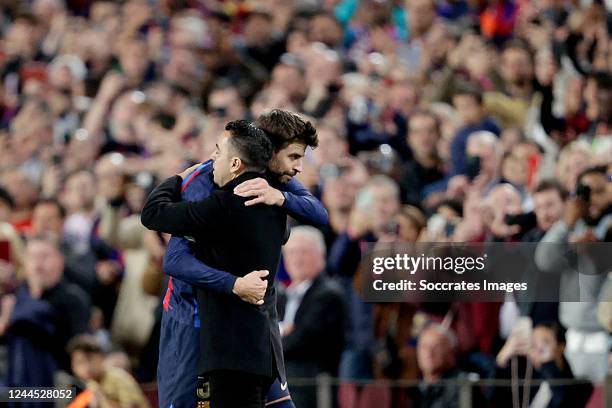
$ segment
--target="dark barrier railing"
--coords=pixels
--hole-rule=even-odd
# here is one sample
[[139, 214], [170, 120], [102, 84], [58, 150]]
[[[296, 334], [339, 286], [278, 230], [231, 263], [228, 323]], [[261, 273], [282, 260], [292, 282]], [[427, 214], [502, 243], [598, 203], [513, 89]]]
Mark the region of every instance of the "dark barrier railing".
[[[334, 393], [342, 386], [348, 385], [358, 387], [373, 387], [391, 389], [406, 389], [423, 385], [419, 380], [350, 380], [335, 378], [323, 374], [313, 378], [289, 378], [289, 387], [316, 387], [317, 401], [317, 408], [333, 408]], [[457, 386], [459, 391], [459, 408], [472, 408], [474, 404], [474, 390], [479, 387], [509, 387], [518, 385], [522, 388], [527, 381], [521, 378], [515, 382], [509, 379], [483, 379], [470, 375], [455, 379], [447, 379], [438, 381], [435, 385], [446, 386]], [[607, 395], [612, 392], [612, 377], [608, 377], [606, 383], [597, 385], [595, 389], [600, 388], [604, 390], [594, 395], [588, 405], [589, 408], [612, 407], [607, 401], [611, 400], [612, 395]], [[527, 382], [534, 387], [546, 382], [551, 386], [573, 386], [591, 383], [587, 380], [573, 379], [554, 379], [548, 380], [532, 379]], [[383, 405], [377, 405], [377, 408], [390, 408]]]

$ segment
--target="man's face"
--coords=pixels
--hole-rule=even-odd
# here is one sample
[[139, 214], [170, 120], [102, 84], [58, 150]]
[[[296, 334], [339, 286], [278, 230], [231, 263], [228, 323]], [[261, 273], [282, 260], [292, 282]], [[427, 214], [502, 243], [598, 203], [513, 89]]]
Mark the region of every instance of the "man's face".
[[244, 113], [243, 104], [238, 92], [235, 88], [229, 88], [225, 89], [215, 90], [209, 95], [208, 106], [211, 115], [224, 120], [229, 121], [242, 119]]
[[475, 98], [474, 96], [470, 95], [464, 95], [460, 94], [453, 97], [453, 104], [456, 110], [463, 125], [466, 126], [476, 124], [480, 122], [482, 118], [483, 112], [482, 107]]
[[373, 227], [375, 230], [379, 230], [385, 227], [389, 223], [399, 210], [400, 203], [394, 191], [390, 187], [382, 185], [372, 186], [370, 190], [373, 198], [371, 212], [370, 214]]
[[310, 25], [310, 37], [312, 42], [321, 42], [327, 45], [328, 47], [333, 48], [342, 40], [342, 31], [337, 22], [332, 17], [325, 15], [320, 15], [312, 18]]
[[33, 214], [32, 225], [32, 230], [37, 234], [51, 233], [59, 236], [62, 232], [63, 226], [63, 220], [59, 209], [55, 204], [47, 203], [41, 203], [35, 207]]
[[213, 176], [215, 184], [219, 186], [223, 186], [236, 176], [235, 175], [239, 169], [238, 159], [234, 154], [229, 140], [231, 136], [230, 131], [225, 131], [217, 145], [212, 157], [214, 161], [213, 168]]
[[148, 65], [147, 51], [147, 47], [145, 43], [135, 41], [124, 45], [120, 53], [120, 61], [123, 69], [130, 79], [136, 80], [141, 78], [145, 71]]
[[324, 253], [315, 241], [313, 237], [299, 233], [294, 235], [292, 234], [283, 248], [283, 255], [286, 269], [291, 279], [298, 282], [304, 280], [316, 278], [323, 269], [325, 262]]
[[92, 175], [86, 172], [80, 172], [67, 179], [64, 192], [64, 204], [73, 211], [88, 210], [94, 207], [96, 195], [96, 180]]
[[433, 374], [442, 374], [452, 366], [453, 357], [452, 352], [452, 347], [445, 335], [436, 329], [426, 329], [420, 336], [417, 347], [417, 359], [419, 367], [424, 375]]
[[77, 351], [73, 352], [71, 358], [71, 364], [73, 373], [80, 379], [85, 382], [95, 380], [99, 380], [102, 376], [103, 373], [104, 359], [103, 355], [99, 353], [87, 353], [78, 349]]
[[408, 141], [409, 145], [418, 157], [429, 157], [433, 155], [435, 151], [439, 137], [436, 128], [435, 119], [428, 115], [415, 115], [410, 119]]
[[534, 194], [534, 213], [535, 211], [538, 227], [543, 231], [549, 231], [547, 230], [562, 217], [564, 209], [564, 202], [556, 189], [549, 189]]
[[28, 243], [26, 250], [25, 271], [26, 277], [40, 282], [43, 289], [49, 289], [55, 287], [61, 279], [63, 274], [64, 263], [63, 258], [58, 249], [54, 247], [51, 243], [43, 241], [35, 240]]
[[314, 157], [318, 164], [329, 163], [336, 163], [340, 159], [346, 156], [348, 149], [348, 145], [346, 141], [341, 138], [335, 130], [330, 127], [323, 126], [317, 130], [318, 139], [319, 145], [317, 149], [312, 152]]
[[302, 143], [292, 143], [275, 153], [269, 163], [268, 167], [270, 171], [278, 176], [281, 183], [287, 183], [295, 176], [303, 170], [303, 160], [305, 153], [306, 145]]
[[590, 174], [583, 176], [580, 182], [590, 188], [590, 199], [588, 211], [591, 218], [596, 219], [600, 217], [603, 212], [612, 202], [612, 200], [607, 193], [607, 184], [606, 175], [602, 174]]
[[555, 337], [554, 333], [549, 328], [543, 327], [537, 327], [533, 330], [532, 339], [532, 353], [545, 361], [551, 358], [555, 360], [560, 359], [563, 353], [563, 344], [560, 344]]
[[504, 80], [511, 84], [520, 86], [526, 84], [528, 80], [530, 80], [533, 75], [532, 63], [530, 57], [526, 51], [516, 48], [511, 48], [504, 51], [502, 55], [502, 59], [501, 72]]
[[433, 24], [436, 14], [435, 6], [432, 0], [406, 0], [406, 6], [407, 4], [409, 25], [411, 30], [414, 34], [419, 35], [426, 33]]

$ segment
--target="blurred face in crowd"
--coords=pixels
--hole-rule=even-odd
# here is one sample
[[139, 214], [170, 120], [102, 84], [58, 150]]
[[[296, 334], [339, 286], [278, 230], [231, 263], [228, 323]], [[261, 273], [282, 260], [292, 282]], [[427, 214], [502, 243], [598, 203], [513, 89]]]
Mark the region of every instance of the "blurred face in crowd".
[[45, 234], [50, 233], [59, 237], [62, 233], [64, 220], [63, 219], [59, 207], [54, 203], [41, 202], [35, 206], [32, 219], [32, 231], [36, 234]]
[[360, 167], [349, 168], [340, 175], [335, 177], [329, 177], [325, 181], [322, 199], [326, 207], [333, 211], [348, 212], [351, 208], [358, 192], [367, 182], [368, 178], [367, 169]]
[[112, 108], [109, 123], [109, 125], [113, 139], [121, 143], [131, 144], [135, 142], [137, 137], [133, 120], [138, 112], [138, 105], [136, 97], [136, 92], [126, 92], [117, 99]]
[[398, 235], [400, 240], [404, 242], [415, 243], [419, 237], [421, 230], [411, 218], [400, 213], [396, 218], [399, 226], [399, 231]]
[[245, 112], [244, 106], [236, 88], [227, 87], [229, 88], [217, 89], [212, 91], [209, 96], [208, 105], [209, 112], [216, 117], [223, 120], [228, 121], [243, 119]]
[[417, 348], [417, 359], [419, 367], [425, 379], [433, 379], [441, 377], [446, 371], [453, 367], [455, 362], [453, 346], [449, 338], [442, 330], [435, 327], [425, 328], [419, 337]]
[[271, 40], [273, 27], [271, 17], [269, 14], [256, 13], [249, 17], [244, 28], [244, 38], [248, 46], [264, 46]]
[[411, 36], [417, 37], [427, 32], [433, 24], [436, 16], [436, 12], [434, 2], [431, 0], [406, 0], [406, 5], [408, 13], [408, 25], [410, 28]]
[[606, 175], [598, 173], [592, 173], [583, 176], [579, 182], [589, 187], [590, 189], [590, 200], [588, 204], [588, 213], [591, 218], [596, 219], [600, 217], [603, 213], [612, 203], [612, 197], [610, 197], [608, 193]]
[[328, 163], [334, 163], [346, 156], [348, 153], [348, 145], [345, 139], [342, 138], [338, 133], [336, 129], [330, 126], [319, 126], [317, 129], [318, 142], [319, 142], [318, 148], [311, 152], [319, 164]]
[[271, 85], [272, 88], [279, 88], [284, 90], [288, 93], [290, 97], [296, 97], [304, 93], [304, 78], [300, 71], [297, 67], [286, 64], [279, 64], [272, 70]]
[[418, 103], [418, 93], [416, 88], [413, 84], [406, 82], [401, 82], [391, 87], [389, 91], [389, 106], [395, 111], [408, 115]]
[[24, 172], [17, 170], [5, 172], [2, 182], [8, 192], [12, 197], [15, 203], [17, 209], [24, 209], [31, 208], [36, 199], [37, 195], [36, 185], [28, 178]]
[[81, 171], [72, 175], [67, 179], [62, 197], [63, 203], [69, 212], [87, 211], [93, 209], [96, 196], [96, 181], [94, 176], [89, 172], [85, 171]]
[[310, 22], [310, 29], [309, 33], [310, 41], [323, 43], [333, 49], [341, 43], [343, 34], [341, 28], [336, 20], [331, 15], [321, 14], [312, 18]]
[[[548, 361], [552, 360], [558, 363], [562, 361], [562, 357], [564, 349], [564, 345], [558, 342], [553, 331], [550, 328], [542, 326], [538, 326], [533, 329], [531, 340], [532, 342], [532, 348], [529, 354], [537, 358], [533, 359], [537, 362], [542, 361]], [[537, 370], [540, 367], [536, 367]]]
[[46, 241], [34, 239], [28, 242], [26, 249], [25, 264], [25, 273], [28, 280], [35, 280], [40, 282], [43, 290], [55, 287], [60, 281], [63, 275], [64, 263], [63, 257], [58, 248], [51, 243]]
[[293, 281], [298, 282], [315, 279], [321, 273], [325, 266], [325, 251], [322, 246], [324, 244], [308, 233], [302, 232], [294, 233], [293, 231], [288, 241], [283, 247], [283, 256], [287, 272]]
[[130, 41], [120, 47], [119, 58], [123, 71], [132, 83], [132, 85], [138, 85], [143, 78], [143, 76], [149, 64], [147, 47], [146, 43], [139, 41]]
[[292, 143], [275, 152], [268, 165], [269, 170], [273, 173], [279, 176], [280, 183], [288, 183], [293, 177], [302, 172], [303, 168], [303, 160], [305, 153], [306, 145], [302, 143]]
[[534, 203], [534, 211], [536, 215], [538, 228], [543, 231], [548, 231], [552, 225], [558, 221], [562, 216], [564, 211], [565, 205], [564, 201], [557, 190], [553, 188], [534, 193], [533, 197]]
[[81, 350], [77, 350], [72, 353], [71, 358], [72, 371], [78, 378], [86, 382], [89, 381], [98, 381], [104, 376], [104, 365], [105, 359], [103, 353], [87, 352]]
[[8, 56], [21, 56], [28, 59], [35, 54], [37, 38], [36, 33], [36, 27], [27, 20], [25, 19], [19, 19], [9, 26], [9, 28], [4, 40], [4, 50]]
[[501, 65], [501, 73], [503, 78], [507, 83], [518, 86], [523, 86], [528, 85], [533, 76], [533, 66], [531, 58], [527, 51], [517, 47], [507, 48], [502, 54]]
[[568, 191], [574, 191], [578, 175], [588, 167], [591, 156], [587, 151], [579, 149], [575, 149], [566, 155], [562, 155], [557, 164], [556, 173], [557, 177]]
[[125, 187], [125, 179], [124, 172], [122, 168], [125, 159], [124, 156], [119, 153], [111, 153], [101, 157], [96, 165], [95, 171], [97, 182], [97, 193], [108, 200], [115, 198], [117, 198], [122, 195]]
[[453, 105], [457, 111], [460, 120], [464, 127], [477, 124], [482, 121], [484, 113], [482, 104], [477, 100], [475, 96], [467, 94], [458, 94], [453, 97]]
[[243, 168], [243, 164], [239, 157], [235, 153], [235, 151], [231, 145], [230, 139], [232, 136], [229, 131], [225, 131], [217, 144], [213, 157], [214, 162], [213, 167], [213, 175], [214, 181], [217, 185], [222, 187], [238, 175]]
[[307, 47], [309, 43], [308, 41], [308, 37], [305, 31], [295, 30], [288, 34], [286, 46], [288, 52], [293, 53], [299, 53], [303, 51]]
[[528, 180], [527, 165], [527, 160], [522, 160], [514, 154], [510, 154], [504, 158], [502, 165], [502, 177], [506, 180], [517, 186], [525, 186]]
[[399, 199], [396, 191], [389, 186], [384, 184], [378, 185], [373, 184], [368, 188], [373, 200], [370, 214], [371, 217], [372, 227], [374, 231], [379, 231], [385, 227], [399, 211]]
[[417, 159], [422, 158], [428, 158], [435, 157], [437, 144], [439, 139], [439, 135], [436, 124], [435, 118], [427, 114], [415, 114], [410, 119], [409, 126], [408, 143], [411, 149], [414, 153]]

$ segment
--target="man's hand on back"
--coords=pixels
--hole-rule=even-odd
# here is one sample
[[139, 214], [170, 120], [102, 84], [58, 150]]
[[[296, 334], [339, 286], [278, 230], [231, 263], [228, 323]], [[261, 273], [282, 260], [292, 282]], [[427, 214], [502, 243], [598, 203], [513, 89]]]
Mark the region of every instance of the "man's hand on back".
[[252, 304], [261, 305], [264, 303], [263, 299], [267, 289], [268, 281], [264, 278], [269, 275], [269, 271], [265, 270], [256, 270], [242, 277], [237, 278], [234, 284], [233, 291], [241, 300]]
[[184, 181], [186, 177], [187, 177], [201, 165], [203, 163], [198, 163], [188, 168], [182, 172], [178, 174]]
[[248, 180], [238, 185], [234, 190], [235, 194], [242, 197], [256, 197], [244, 203], [248, 206], [263, 203], [267, 205], [275, 205], [282, 206], [284, 202], [285, 198], [282, 192], [270, 186], [266, 180], [262, 178], [258, 178], [254, 179]]

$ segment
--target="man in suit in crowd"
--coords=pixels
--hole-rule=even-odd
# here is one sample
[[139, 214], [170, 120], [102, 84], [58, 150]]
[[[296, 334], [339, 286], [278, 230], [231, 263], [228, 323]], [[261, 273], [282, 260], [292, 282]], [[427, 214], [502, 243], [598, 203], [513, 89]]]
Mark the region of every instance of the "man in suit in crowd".
[[[165, 181], [150, 194], [141, 216], [143, 224], [149, 228], [168, 233], [194, 237], [196, 256], [211, 267], [221, 269], [239, 277], [257, 269], [270, 271], [269, 280], [273, 281], [280, 257], [281, 247], [286, 240], [286, 214], [280, 207], [261, 204], [245, 207], [247, 199], [234, 194], [233, 189], [244, 181], [262, 177], [273, 152], [272, 144], [262, 130], [245, 121], [236, 121], [228, 123], [214, 154], [214, 182], [220, 188], [207, 199], [196, 202], [180, 202], [182, 177], [174, 176]], [[201, 315], [207, 316], [201, 322], [201, 348], [200, 372], [209, 377], [212, 408], [237, 407], [263, 407], [265, 394], [276, 376], [285, 382], [285, 375], [276, 307], [276, 293], [273, 285], [269, 285], [259, 305], [248, 304], [235, 296], [198, 288], [197, 297]], [[189, 174], [190, 169], [181, 174]]]
[[[286, 292], [286, 300], [281, 328], [288, 376], [297, 378], [314, 377], [324, 372], [332, 376], [337, 376], [340, 356], [344, 346], [344, 337], [346, 309], [342, 292], [339, 286], [322, 274], [325, 269], [326, 251], [324, 237], [320, 231], [311, 226], [298, 226], [291, 229], [291, 236], [282, 250], [286, 269], [292, 281]], [[314, 386], [302, 387], [294, 386], [292, 390], [292, 398], [297, 407], [316, 407], [316, 390]]]

